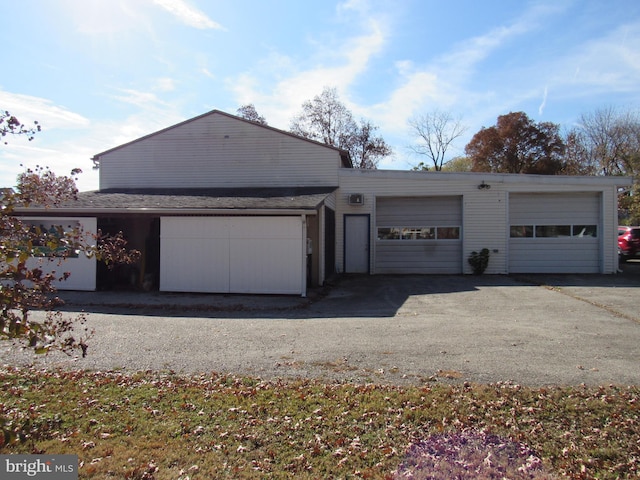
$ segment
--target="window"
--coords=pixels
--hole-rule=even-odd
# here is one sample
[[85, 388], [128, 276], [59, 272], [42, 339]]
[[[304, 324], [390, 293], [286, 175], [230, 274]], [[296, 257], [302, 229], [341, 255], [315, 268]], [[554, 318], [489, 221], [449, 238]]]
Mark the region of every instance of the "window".
[[588, 238], [593, 238], [597, 237], [597, 225], [583, 225], [580, 224], [576, 225], [512, 225], [510, 228], [510, 238], [558, 238], [565, 237]]
[[449, 226], [445, 227], [377, 227], [377, 240], [415, 240], [419, 241], [430, 240], [455, 240], [460, 239], [460, 226], [452, 227]]
[[400, 229], [397, 228], [379, 227], [377, 231], [378, 231], [377, 240], [394, 240], [402, 238], [400, 234]]
[[435, 228], [422, 228], [406, 227], [402, 229], [402, 239], [409, 240], [414, 240], [435, 239]]
[[510, 238], [530, 238], [534, 236], [534, 227], [526, 225], [524, 226], [510, 226]]
[[597, 225], [573, 225], [573, 237], [597, 237]]
[[437, 227], [437, 239], [460, 239], [460, 227]]
[[550, 238], [551, 237], [555, 238], [558, 237], [571, 237], [571, 225], [543, 225], [541, 226], [535, 226], [535, 235], [537, 238], [544, 237]]
[[38, 220], [23, 220], [24, 224], [29, 227], [33, 255], [40, 257], [78, 257], [78, 252], [65, 245], [65, 238], [67, 234], [80, 231], [80, 225], [77, 221], [72, 224], [60, 225], [50, 221]]

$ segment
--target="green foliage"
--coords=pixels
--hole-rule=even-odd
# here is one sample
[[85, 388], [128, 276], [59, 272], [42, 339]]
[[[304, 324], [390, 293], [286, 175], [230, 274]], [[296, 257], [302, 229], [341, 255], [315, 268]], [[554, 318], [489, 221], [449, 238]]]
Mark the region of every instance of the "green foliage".
[[636, 179], [634, 184], [630, 191], [623, 194], [619, 195], [619, 208], [620, 224], [633, 226], [640, 225], [640, 180]]
[[471, 158], [464, 156], [458, 156], [453, 158], [444, 164], [441, 171], [454, 172], [472, 172], [473, 163]]
[[[486, 460], [511, 467], [516, 454], [503, 461], [488, 454], [502, 452], [495, 440], [498, 436], [507, 448], [518, 446], [518, 451], [530, 452], [542, 478], [636, 478], [640, 471], [640, 388], [628, 387], [527, 388], [507, 383], [487, 385], [451, 385], [435, 383], [421, 386], [386, 386], [371, 384], [327, 384], [309, 380], [271, 381], [214, 374], [183, 376], [170, 373], [75, 372], [0, 369], [0, 418], [6, 418], [2, 430], [10, 432], [0, 444], [0, 453], [56, 452], [80, 455], [80, 478], [145, 478], [150, 479], [227, 478], [398, 478], [414, 452], [429, 445], [452, 449], [464, 439], [472, 450], [462, 457], [474, 468], [487, 472]], [[447, 458], [430, 458], [440, 463]]]
[[472, 251], [468, 258], [468, 262], [472, 267], [474, 274], [479, 275], [483, 273], [486, 269], [488, 265], [490, 254], [489, 250], [487, 248], [483, 248], [480, 252]]

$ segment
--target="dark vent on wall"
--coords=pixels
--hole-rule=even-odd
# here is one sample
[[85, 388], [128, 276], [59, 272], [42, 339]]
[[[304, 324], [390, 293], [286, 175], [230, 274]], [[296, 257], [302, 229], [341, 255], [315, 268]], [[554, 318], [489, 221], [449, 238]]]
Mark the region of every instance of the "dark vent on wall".
[[349, 194], [348, 199], [348, 203], [351, 205], [363, 205], [364, 203], [364, 195], [360, 193], [356, 193], [354, 194]]

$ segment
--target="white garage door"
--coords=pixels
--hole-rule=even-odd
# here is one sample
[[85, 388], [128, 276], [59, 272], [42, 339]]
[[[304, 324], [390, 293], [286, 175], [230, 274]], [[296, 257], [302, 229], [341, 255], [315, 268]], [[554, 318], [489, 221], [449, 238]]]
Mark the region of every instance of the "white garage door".
[[300, 217], [162, 217], [161, 225], [160, 290], [167, 291], [229, 293], [303, 294], [303, 225]]
[[375, 273], [457, 274], [462, 272], [462, 198], [458, 196], [443, 196], [441, 197], [406, 197], [378, 198], [376, 202], [376, 244]]
[[588, 193], [572, 193], [570, 194], [510, 194], [509, 201], [510, 239], [509, 244], [509, 273], [600, 273], [601, 199], [600, 194]]

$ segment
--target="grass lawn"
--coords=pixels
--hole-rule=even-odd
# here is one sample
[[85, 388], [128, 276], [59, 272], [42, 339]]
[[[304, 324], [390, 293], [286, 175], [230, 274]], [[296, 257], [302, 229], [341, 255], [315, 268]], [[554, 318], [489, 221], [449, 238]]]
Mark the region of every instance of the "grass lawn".
[[271, 478], [453, 478], [590, 478], [638, 478], [640, 474], [640, 387], [567, 387], [530, 389], [510, 384], [474, 385], [449, 385], [433, 383], [413, 387], [324, 383], [313, 380], [268, 381], [219, 375], [183, 376], [171, 373], [69, 372], [6, 368], [0, 368], [0, 422], [4, 422], [4, 435], [0, 435], [0, 453], [79, 454], [79, 478], [152, 479]]

